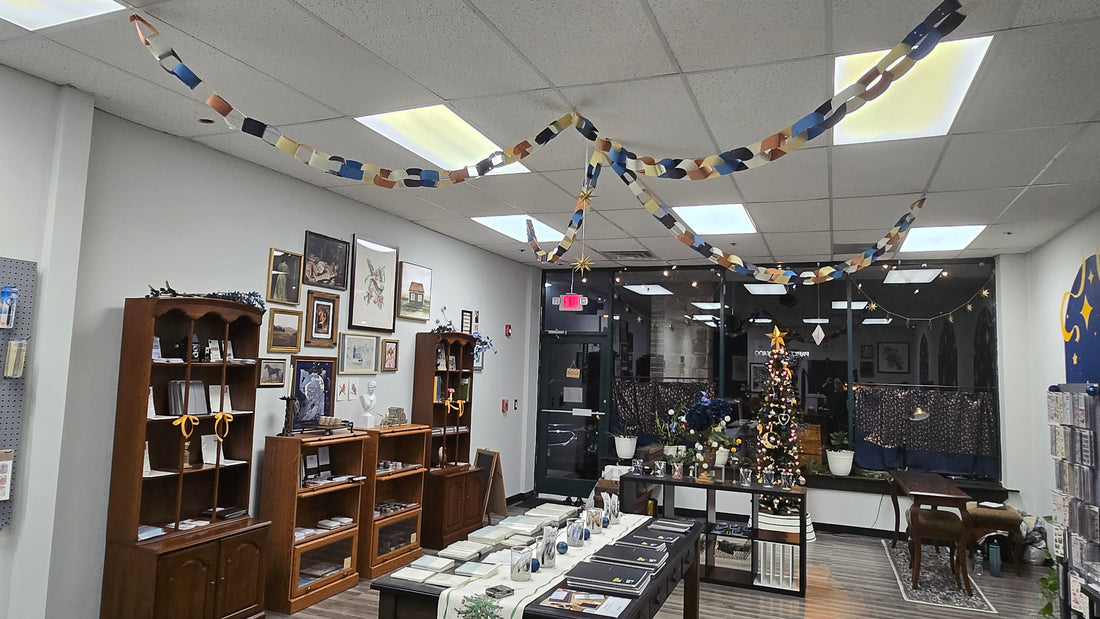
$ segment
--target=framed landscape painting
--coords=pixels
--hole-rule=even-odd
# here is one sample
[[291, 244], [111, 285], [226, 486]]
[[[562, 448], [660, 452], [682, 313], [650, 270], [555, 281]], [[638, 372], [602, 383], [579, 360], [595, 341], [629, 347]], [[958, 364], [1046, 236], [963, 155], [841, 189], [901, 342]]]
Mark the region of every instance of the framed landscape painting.
[[405, 319], [428, 321], [430, 314], [432, 272], [430, 268], [403, 261], [400, 262], [399, 293], [400, 297], [398, 317]]
[[348, 327], [354, 329], [382, 331], [392, 333], [395, 329], [397, 290], [397, 276], [398, 254], [397, 249], [378, 244], [356, 235], [353, 240], [352, 280], [349, 297]]
[[294, 310], [288, 310], [276, 308], [270, 309], [268, 351], [273, 353], [278, 352], [298, 353], [300, 349], [300, 336], [302, 320], [302, 312]]

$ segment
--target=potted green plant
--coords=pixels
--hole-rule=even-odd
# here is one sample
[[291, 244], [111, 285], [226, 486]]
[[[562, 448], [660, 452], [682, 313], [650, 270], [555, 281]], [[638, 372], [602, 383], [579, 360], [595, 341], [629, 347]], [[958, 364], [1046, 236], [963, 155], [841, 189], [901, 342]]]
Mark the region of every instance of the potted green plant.
[[635, 453], [637, 444], [637, 431], [636, 427], [630, 424], [624, 424], [617, 430], [612, 431], [615, 446], [616, 454], [619, 459], [632, 459]]
[[846, 431], [841, 430], [829, 434], [829, 438], [827, 450], [827, 456], [830, 472], [836, 476], [846, 476], [850, 474], [854, 457], [854, 453], [848, 439], [848, 435]]
[[682, 414], [677, 409], [671, 408], [665, 414], [658, 411], [654, 413], [656, 432], [664, 447], [663, 452], [666, 458], [670, 462], [672, 456], [682, 455], [685, 449], [684, 436], [686, 429]]

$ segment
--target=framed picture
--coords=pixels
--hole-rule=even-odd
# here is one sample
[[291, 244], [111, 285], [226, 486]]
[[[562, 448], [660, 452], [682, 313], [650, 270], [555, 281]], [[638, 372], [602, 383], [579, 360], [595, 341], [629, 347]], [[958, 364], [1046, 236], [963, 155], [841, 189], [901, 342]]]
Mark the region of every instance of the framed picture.
[[354, 235], [351, 289], [349, 300], [350, 305], [348, 328], [355, 329], [383, 331], [391, 333], [395, 330], [397, 287], [395, 286], [398, 255], [397, 249], [375, 243]]
[[878, 373], [908, 373], [910, 365], [909, 346], [908, 342], [879, 342], [877, 345], [876, 368]]
[[760, 392], [764, 391], [768, 383], [768, 374], [766, 364], [760, 363], [750, 363], [749, 368], [749, 390], [752, 392]]
[[430, 314], [432, 272], [430, 268], [403, 261], [399, 265], [399, 300], [398, 317], [413, 320], [428, 321]]
[[461, 315], [461, 324], [460, 331], [468, 334], [473, 332], [473, 311], [469, 310], [462, 310]]
[[270, 309], [268, 348], [269, 353], [283, 352], [296, 353], [300, 351], [300, 334], [303, 314], [299, 311], [276, 308]]
[[874, 367], [874, 360], [861, 360], [859, 367], [859, 379], [864, 380], [874, 378], [875, 374]]
[[292, 305], [297, 305], [300, 301], [303, 255], [274, 248], [270, 248], [269, 257], [269, 274], [266, 300], [269, 302]]
[[339, 340], [339, 374], [377, 374], [379, 337], [375, 336], [345, 333], [341, 333]]
[[870, 360], [874, 359], [874, 346], [870, 344], [865, 344], [860, 346], [860, 359]]
[[382, 342], [382, 355], [381, 370], [384, 372], [397, 371], [398, 365], [399, 341], [395, 339], [384, 339]]
[[305, 344], [310, 346], [327, 347], [336, 347], [336, 324], [339, 314], [339, 299], [337, 295], [310, 290], [307, 297], [307, 309], [309, 321], [305, 337]]
[[347, 290], [348, 242], [323, 235], [310, 231], [305, 232], [305, 261], [302, 279], [303, 284], [338, 290]]
[[297, 410], [294, 421], [294, 427], [299, 428], [316, 423], [321, 416], [334, 416], [335, 392], [335, 373], [336, 359], [331, 357], [294, 356], [290, 359], [293, 370], [291, 391], [297, 405]]
[[285, 374], [287, 361], [285, 359], [261, 358], [259, 361], [259, 366], [258, 387], [285, 387]]
[[477, 371], [483, 370], [484, 356], [484, 351], [479, 351], [475, 350], [473, 354], [473, 360], [472, 369]]

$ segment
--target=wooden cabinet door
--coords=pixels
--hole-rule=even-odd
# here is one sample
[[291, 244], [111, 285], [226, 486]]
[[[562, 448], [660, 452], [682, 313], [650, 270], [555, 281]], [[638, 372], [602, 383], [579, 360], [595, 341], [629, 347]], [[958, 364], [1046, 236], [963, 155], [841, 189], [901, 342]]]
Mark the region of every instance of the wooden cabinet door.
[[473, 470], [465, 476], [465, 498], [462, 506], [463, 526], [467, 528], [476, 525], [480, 526], [483, 522], [484, 512], [484, 486], [478, 470]]
[[220, 619], [241, 619], [257, 615], [262, 611], [263, 603], [265, 567], [264, 554], [267, 532], [265, 527], [264, 529], [230, 537], [221, 541], [218, 570], [218, 583], [216, 599], [216, 617]]
[[218, 543], [210, 543], [163, 555], [158, 562], [155, 598], [155, 616], [159, 619], [207, 619], [213, 616], [215, 601], [216, 575], [218, 558]]
[[456, 475], [448, 477], [444, 482], [443, 500], [442, 534], [445, 536], [462, 529], [464, 522], [465, 475]]

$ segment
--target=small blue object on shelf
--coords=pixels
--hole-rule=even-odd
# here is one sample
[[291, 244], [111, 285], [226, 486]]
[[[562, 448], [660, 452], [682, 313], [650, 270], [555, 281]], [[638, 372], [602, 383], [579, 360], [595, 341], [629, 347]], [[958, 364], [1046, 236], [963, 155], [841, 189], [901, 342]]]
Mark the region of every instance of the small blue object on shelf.
[[602, 528], [606, 528], [610, 526], [610, 520], [607, 516], [602, 519]]
[[588, 540], [590, 537], [590, 530], [586, 528], [584, 531], [584, 540]]
[[540, 567], [540, 562], [536, 559], [532, 558], [531, 569], [531, 573], [538, 572], [538, 571]]
[[563, 555], [567, 553], [568, 548], [568, 544], [563, 541], [557, 543], [557, 549], [558, 553]]

